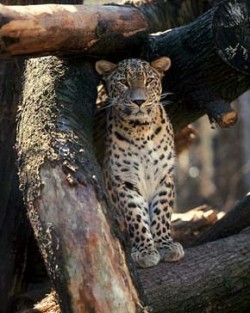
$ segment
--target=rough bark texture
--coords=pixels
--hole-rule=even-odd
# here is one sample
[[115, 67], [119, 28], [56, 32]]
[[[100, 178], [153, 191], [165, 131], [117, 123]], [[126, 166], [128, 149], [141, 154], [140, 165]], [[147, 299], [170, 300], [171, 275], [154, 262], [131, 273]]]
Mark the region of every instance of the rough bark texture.
[[238, 313], [249, 312], [250, 304], [250, 238], [249, 234], [241, 234], [193, 248], [187, 249], [184, 260], [178, 263], [168, 264], [161, 264], [155, 268], [146, 270], [140, 270], [139, 274], [148, 302], [154, 313], [205, 313], [209, 312], [224, 313]]
[[[170, 115], [176, 128], [186, 125], [187, 119], [190, 123], [205, 113], [207, 113], [211, 120], [216, 122], [223, 127], [227, 127], [233, 124], [237, 121], [237, 114], [230, 106], [230, 102], [238, 97], [242, 93], [250, 88], [250, 77], [248, 69], [250, 52], [249, 37], [247, 34], [250, 29], [249, 19], [250, 13], [250, 9], [249, 2], [242, 0], [238, 1], [231, 1], [221, 2], [189, 25], [181, 27], [156, 35], [152, 35], [149, 41], [149, 50], [145, 50], [149, 53], [149, 58], [153, 59], [159, 56], [168, 55], [172, 60], [172, 67], [167, 74], [163, 83], [164, 88], [174, 93], [173, 100], [174, 104], [170, 104], [166, 109]], [[227, 53], [234, 45], [242, 47], [238, 49], [234, 48], [234, 53]], [[235, 57], [241, 60], [238, 66], [234, 59]], [[240, 30], [242, 36], [237, 35]], [[230, 32], [230, 37], [226, 34]], [[178, 114], [181, 110], [182, 114]]]
[[[27, 260], [31, 243], [33, 242], [30, 224], [26, 216], [26, 212], [19, 189], [19, 185], [17, 173], [15, 147], [16, 129], [16, 112], [20, 97], [23, 69], [23, 60], [11, 60], [7, 61], [2, 61], [0, 67], [0, 96], [1, 100], [0, 111], [0, 206], [0, 270], [0, 313], [17, 312], [17, 302], [16, 295], [24, 292], [27, 282]], [[34, 1], [18, 0], [4, 0], [0, 3], [7, 5], [15, 5], [34, 4], [43, 3], [39, 0]], [[81, 2], [79, 1], [70, 1], [73, 3]], [[32, 256], [34, 259], [34, 251], [32, 251]], [[68, 3], [66, 0], [60, 2]]]
[[[150, 312], [159, 313], [205, 313], [209, 312], [214, 313], [249, 313], [250, 303], [250, 236], [249, 233], [234, 236], [194, 248], [187, 249], [185, 259], [178, 263], [161, 264], [151, 269], [147, 269], [139, 270], [139, 276], [141, 280], [148, 300]], [[35, 310], [29, 310], [21, 313], [60, 313], [54, 293], [52, 293], [37, 305]]]
[[120, 243], [114, 234], [115, 227], [108, 212], [99, 168], [92, 153], [91, 142], [92, 119], [98, 78], [93, 69], [93, 65], [85, 61], [73, 60], [63, 61], [54, 57], [29, 60], [26, 67], [22, 106], [19, 117], [18, 140], [18, 146], [20, 181], [28, 210], [28, 214], [52, 281], [60, 298], [61, 311], [66, 313], [75, 312], [135, 312], [139, 310], [140, 304], [136, 289], [133, 284]]

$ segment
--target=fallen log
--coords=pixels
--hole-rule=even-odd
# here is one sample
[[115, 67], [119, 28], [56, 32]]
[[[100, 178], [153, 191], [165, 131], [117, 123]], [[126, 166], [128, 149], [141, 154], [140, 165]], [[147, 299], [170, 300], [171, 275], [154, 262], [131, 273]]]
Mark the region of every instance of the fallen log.
[[146, 34], [170, 28], [176, 25], [187, 23], [205, 11], [210, 7], [214, 0], [207, 1], [194, 10], [189, 9], [184, 0], [178, 1], [178, 3], [167, 3], [163, 1], [152, 0], [148, 1], [143, 0], [138, 2], [134, 1], [129, 2], [124, 5], [107, 5], [103, 6], [93, 5], [50, 5], [22, 6], [7, 6], [0, 5], [0, 57], [4, 58], [8, 57], [21, 55], [54, 54], [66, 55], [73, 54], [92, 54], [102, 56], [109, 56], [112, 54], [128, 56], [128, 51], [130, 55], [139, 55], [137, 51], [141, 51], [142, 42], [146, 39]]
[[[193, 248], [186, 249], [186, 253], [185, 257], [181, 262], [175, 263], [161, 263], [157, 266], [151, 269], [142, 269], [138, 271], [148, 302], [148, 309], [155, 313], [166, 313], [166, 311], [173, 313], [204, 313], [208, 312], [215, 313], [239, 313], [248, 312], [250, 305], [250, 234], [241, 234]], [[56, 294], [53, 292], [32, 309], [18, 313], [61, 313], [57, 303]]]
[[161, 264], [156, 268], [145, 270], [140, 270], [139, 274], [149, 305], [155, 313], [166, 313], [166, 310], [172, 313], [201, 313], [205, 312], [228, 313], [239, 313], [248, 312], [250, 305], [250, 238], [249, 234], [243, 234], [230, 237], [200, 246], [194, 248], [186, 249], [186, 254], [184, 260], [176, 264]]

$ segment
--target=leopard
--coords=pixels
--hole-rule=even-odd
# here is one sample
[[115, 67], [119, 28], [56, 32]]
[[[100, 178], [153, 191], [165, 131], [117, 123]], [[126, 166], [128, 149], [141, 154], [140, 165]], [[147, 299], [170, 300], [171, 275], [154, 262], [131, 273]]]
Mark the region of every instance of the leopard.
[[95, 65], [96, 70], [101, 76], [108, 96], [107, 113], [107, 124], [105, 144], [104, 174], [107, 192], [112, 204], [124, 217], [126, 227], [131, 243], [131, 256], [136, 265], [141, 268], [153, 267], [160, 262], [172, 262], [180, 260], [185, 255], [182, 245], [171, 238], [171, 219], [175, 198], [175, 156], [173, 127], [162, 103], [162, 78], [171, 65], [170, 57], [162, 56], [150, 62], [141, 59], [131, 58], [115, 63], [105, 60], [98, 60]]

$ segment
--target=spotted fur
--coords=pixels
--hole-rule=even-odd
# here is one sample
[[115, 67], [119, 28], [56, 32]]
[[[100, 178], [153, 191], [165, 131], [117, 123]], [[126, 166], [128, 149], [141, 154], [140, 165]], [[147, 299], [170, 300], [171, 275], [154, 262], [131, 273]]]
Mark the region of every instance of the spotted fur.
[[132, 244], [132, 258], [141, 267], [148, 267], [156, 265], [160, 261], [176, 261], [183, 257], [184, 253], [182, 246], [178, 243], [173, 242], [171, 235], [171, 214], [174, 203], [175, 192], [174, 183], [174, 167], [175, 159], [173, 135], [173, 130], [170, 122], [160, 101], [162, 92], [161, 81], [163, 74], [170, 66], [170, 58], [163, 57], [150, 63], [137, 59], [129, 59], [122, 61], [116, 65], [107, 61], [97, 61], [96, 66], [97, 71], [103, 76], [109, 99], [107, 119], [106, 153], [105, 162], [105, 177], [107, 189], [114, 206], [123, 212]]

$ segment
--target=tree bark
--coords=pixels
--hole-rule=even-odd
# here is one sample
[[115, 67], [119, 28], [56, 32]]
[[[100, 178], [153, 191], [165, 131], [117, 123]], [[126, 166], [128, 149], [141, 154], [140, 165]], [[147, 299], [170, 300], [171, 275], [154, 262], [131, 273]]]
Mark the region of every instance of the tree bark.
[[127, 49], [135, 53], [135, 49], [141, 45], [139, 38], [149, 29], [146, 21], [142, 14], [135, 8], [123, 6], [103, 6], [43, 5], [36, 6], [1, 6], [1, 24], [0, 35], [1, 55], [4, 57], [21, 55], [26, 54], [50, 54], [61, 50], [66, 54], [78, 53], [82, 54], [109, 55], [116, 54], [119, 50], [122, 54]]
[[[0, 66], [0, 135], [0, 218], [0, 313], [16, 312], [16, 295], [22, 293], [27, 286], [27, 259], [30, 252], [30, 245], [33, 241], [32, 236], [32, 230], [26, 215], [26, 211], [23, 203], [22, 196], [19, 190], [19, 184], [17, 172], [15, 147], [16, 131], [16, 119], [17, 107], [20, 100], [20, 95], [22, 86], [23, 64], [23, 58], [16, 60], [2, 60]], [[27, 4], [27, 0], [4, 0], [0, 3], [7, 5], [20, 5]], [[42, 1], [35, 1], [29, 0], [29, 4], [36, 3], [41, 3]], [[34, 259], [34, 250], [32, 256]]]
[[[244, 21], [249, 20], [250, 11], [249, 4], [246, 0], [230, 1], [220, 1], [209, 11], [189, 25], [177, 28], [158, 35], [150, 35], [148, 43], [146, 33], [153, 29], [164, 27], [164, 22], [161, 26], [158, 23], [147, 25], [151, 12], [157, 11], [158, 6], [147, 6], [147, 10], [115, 6], [95, 7], [96, 12], [101, 13], [99, 21], [93, 18], [92, 29], [87, 28], [89, 37], [85, 35], [81, 40], [71, 33], [70, 39], [71, 43], [61, 44], [67, 53], [78, 50], [83, 54], [113, 58], [135, 57], [139, 56], [150, 60], [166, 54], [171, 57], [173, 66], [163, 82], [164, 92], [169, 91], [175, 94], [172, 98], [173, 104], [165, 106], [176, 129], [183, 127], [206, 113], [212, 121], [216, 122], [223, 127], [229, 127], [237, 121], [237, 114], [230, 106], [230, 102], [250, 88], [249, 62], [250, 48], [247, 34], [250, 29], [250, 25]], [[80, 36], [84, 35], [86, 26], [84, 17], [92, 16], [93, 10], [89, 8], [86, 16], [81, 5], [77, 9], [79, 15], [68, 13], [66, 20], [70, 19]], [[8, 13], [4, 13], [1, 31], [8, 30], [8, 25], [11, 15], [17, 16], [17, 12], [27, 12], [27, 7], [3, 7]], [[18, 36], [16, 31], [11, 34], [2, 33], [2, 39], [8, 38], [9, 48], [21, 42], [21, 37], [14, 41], [7, 36]], [[124, 17], [120, 19], [123, 13], [135, 18], [136, 26], [133, 21], [129, 21], [130, 27], [124, 21]], [[41, 23], [43, 27], [54, 25], [49, 23], [51, 19], [45, 14]], [[106, 17], [111, 19], [110, 14], [119, 19], [117, 23], [107, 23]], [[51, 38], [46, 44], [54, 44], [58, 50], [57, 40]], [[46, 6], [35, 8], [31, 6], [30, 10], [42, 11]], [[25, 50], [35, 46], [27, 41], [25, 45]], [[37, 41], [42, 42], [47, 38], [38, 36]], [[70, 9], [59, 6], [64, 12]], [[67, 36], [60, 36], [59, 45], [63, 37], [67, 40]], [[32, 13], [28, 19], [32, 22]], [[107, 25], [100, 28], [100, 23]], [[50, 33], [45, 31], [44, 36]], [[238, 35], [240, 29], [242, 36]], [[130, 37], [130, 33], [136, 35]], [[118, 34], [119, 40], [115, 39]], [[51, 48], [46, 49], [51, 52]]]
[[[223, 127], [228, 127], [234, 124], [237, 120], [237, 113], [230, 107], [230, 103], [245, 91], [250, 88], [249, 61], [250, 63], [250, 48], [249, 39], [246, 34], [250, 29], [250, 24], [244, 21], [249, 20], [250, 10], [250, 5], [248, 1], [240, 0], [236, 1], [227, 1], [221, 2], [203, 15], [187, 26], [176, 28], [158, 35], [152, 35], [149, 40], [149, 49], [145, 49], [150, 59], [165, 55], [169, 56], [172, 60], [172, 67], [163, 81], [163, 89], [174, 93], [173, 101], [175, 103], [165, 107], [177, 129], [186, 125], [187, 121], [192, 122], [205, 113], [206, 113], [211, 120], [216, 122]], [[238, 35], [239, 28], [242, 36]], [[229, 53], [226, 52], [232, 50], [235, 52]], [[234, 58], [240, 61], [235, 62]], [[183, 114], [179, 114], [180, 110]]]
[[15, 130], [16, 126], [15, 119], [17, 108], [19, 94], [21, 87], [22, 62], [5, 61], [0, 64], [0, 117], [0, 131], [1, 135], [0, 140], [0, 216], [0, 293], [0, 313], [7, 313], [11, 305], [11, 298], [17, 293], [21, 292], [25, 286], [24, 272], [25, 266], [25, 260], [27, 256], [27, 247], [31, 233], [31, 229], [28, 221], [26, 217], [21, 194], [18, 187], [18, 181], [16, 163], [16, 154], [13, 147], [15, 144]]
[[139, 274], [148, 302], [154, 313], [164, 313], [167, 311], [173, 313], [205, 313], [209, 312], [224, 313], [239, 313], [248, 312], [250, 305], [250, 238], [249, 234], [241, 234], [223, 239], [197, 247], [187, 249], [185, 257], [181, 262], [169, 264], [161, 264], [154, 268], [146, 270], [140, 270]]
[[120, 54], [128, 57], [128, 50], [131, 56], [139, 50], [146, 33], [153, 32], [170, 28], [174, 26], [186, 23], [193, 19], [208, 9], [215, 0], [211, 0], [202, 2], [197, 5], [196, 1], [186, 0], [182, 0], [177, 3], [166, 3], [163, 1], [154, 0], [148, 1], [143, 1], [136, 1], [126, 2], [126, 5], [119, 5], [93, 6], [89, 5], [81, 6], [69, 6], [55, 5], [18, 7], [13, 7], [1, 6], [1, 14], [0, 33], [1, 57], [7, 57], [28, 54], [49, 54], [54, 53], [61, 54], [80, 53], [110, 56], [112, 54]]
[[[148, 311], [156, 313], [166, 313], [166, 311], [173, 313], [205, 313], [209, 312], [224, 313], [245, 313], [249, 311], [250, 303], [250, 233], [233, 236], [197, 247], [187, 249], [185, 257], [181, 262], [175, 263], [161, 263], [156, 267], [149, 269], [142, 269], [138, 271], [148, 302]], [[35, 307], [36, 309], [23, 312], [21, 313], [60, 313], [55, 296], [55, 292], [51, 294]], [[102, 313], [107, 313], [103, 309]]]
[[20, 115], [18, 133], [18, 152], [19, 158], [20, 180], [29, 217], [45, 261], [51, 279], [59, 296], [62, 312], [138, 312], [141, 306], [137, 291], [131, 278], [121, 246], [114, 232], [117, 227], [110, 216], [115, 213], [108, 206], [104, 195], [100, 168], [95, 161], [90, 144], [92, 140], [91, 130], [96, 92], [96, 85], [99, 79], [93, 69], [93, 65], [85, 61], [75, 60], [64, 61], [53, 57], [48, 57], [41, 59], [35, 59], [28, 61], [26, 69], [22, 108]]

